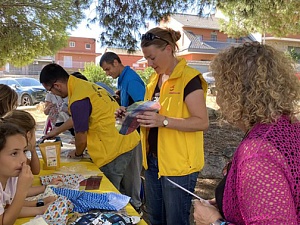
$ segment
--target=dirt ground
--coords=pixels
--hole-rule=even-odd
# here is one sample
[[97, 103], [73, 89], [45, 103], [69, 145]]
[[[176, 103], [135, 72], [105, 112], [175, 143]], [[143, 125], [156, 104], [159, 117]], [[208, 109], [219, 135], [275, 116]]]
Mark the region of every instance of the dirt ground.
[[[238, 130], [227, 124], [221, 124], [217, 121], [217, 117], [214, 113], [210, 113], [210, 125], [209, 130], [205, 132], [204, 136], [205, 144], [205, 150], [211, 149], [220, 150], [220, 151], [230, 146], [237, 146], [240, 141], [243, 134]], [[195, 193], [205, 199], [209, 199], [214, 197], [214, 190], [216, 186], [220, 180], [218, 179], [204, 179], [199, 177], [196, 186]], [[36, 109], [32, 109], [28, 110], [34, 117], [37, 122], [37, 139], [41, 135], [46, 117], [42, 112], [38, 105]], [[210, 112], [213, 112], [213, 110], [217, 110], [218, 108], [215, 101], [215, 96], [211, 95], [207, 95], [207, 106]], [[190, 219], [192, 225], [193, 223], [193, 219], [192, 215], [193, 209], [191, 209], [191, 215]], [[145, 211], [143, 218], [148, 222], [147, 218], [147, 214]]]
[[[215, 96], [211, 95], [207, 95], [207, 107], [210, 115], [209, 117], [210, 123], [209, 128], [204, 134], [204, 151], [212, 150], [217, 151], [221, 151], [227, 148], [236, 148], [240, 142], [244, 134], [239, 129], [235, 128], [228, 124], [220, 123], [218, 120], [216, 113], [211, 113], [215, 110], [219, 109], [215, 101]], [[195, 190], [195, 194], [196, 194], [206, 199], [210, 199], [214, 197], [214, 192], [215, 188], [221, 179], [204, 179], [199, 177], [197, 183]]]

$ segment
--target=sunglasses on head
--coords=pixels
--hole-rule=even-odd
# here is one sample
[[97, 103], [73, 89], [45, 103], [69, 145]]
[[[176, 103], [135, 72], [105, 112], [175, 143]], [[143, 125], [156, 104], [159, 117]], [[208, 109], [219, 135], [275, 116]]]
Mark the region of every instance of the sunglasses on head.
[[164, 41], [168, 43], [168, 41], [152, 33], [147, 33], [142, 35], [142, 40], [153, 41], [155, 39], [159, 39]]
[[249, 47], [254, 47], [252, 46], [256, 47], [261, 46], [260, 42], [254, 41], [252, 42], [246, 42], [242, 45]]

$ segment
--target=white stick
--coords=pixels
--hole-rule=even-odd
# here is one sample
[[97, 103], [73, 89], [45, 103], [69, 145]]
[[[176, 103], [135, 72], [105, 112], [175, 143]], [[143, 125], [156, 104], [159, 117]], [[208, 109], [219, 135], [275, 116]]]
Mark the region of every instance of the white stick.
[[210, 204], [209, 201], [206, 200], [202, 198], [191, 192], [185, 188], [176, 183], [168, 178], [166, 178], [168, 181], [177, 187], [193, 196], [198, 199], [202, 202], [206, 202], [206, 203]]

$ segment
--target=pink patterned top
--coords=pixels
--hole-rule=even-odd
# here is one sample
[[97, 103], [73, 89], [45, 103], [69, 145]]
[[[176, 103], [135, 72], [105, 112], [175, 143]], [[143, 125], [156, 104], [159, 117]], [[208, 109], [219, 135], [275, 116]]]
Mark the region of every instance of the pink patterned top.
[[288, 225], [295, 225], [300, 224], [300, 122], [290, 123], [290, 119], [286, 116], [282, 116], [275, 124], [261, 124], [255, 125], [244, 140], [242, 141], [234, 155], [225, 186], [223, 201], [223, 208], [225, 219], [233, 224], [240, 225], [248, 224], [263, 225], [281, 224]]

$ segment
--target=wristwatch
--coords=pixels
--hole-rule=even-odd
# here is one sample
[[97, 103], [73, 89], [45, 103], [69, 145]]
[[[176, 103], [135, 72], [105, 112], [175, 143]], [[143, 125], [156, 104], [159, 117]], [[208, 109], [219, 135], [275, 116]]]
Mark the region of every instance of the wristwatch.
[[223, 219], [219, 219], [214, 222], [209, 224], [212, 225], [224, 225], [231, 224]]
[[166, 127], [168, 125], [169, 121], [168, 122], [167, 117], [165, 117], [163, 121], [163, 126]]
[[44, 200], [42, 199], [38, 199], [36, 205], [38, 207], [44, 206]]

